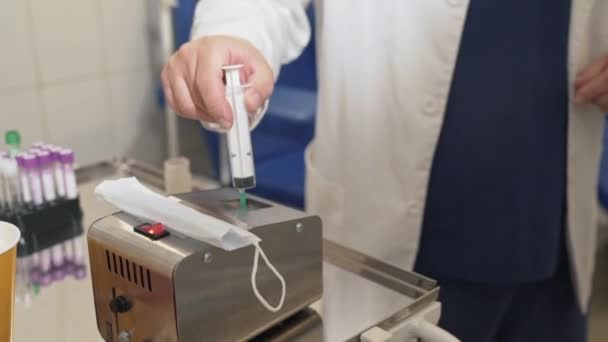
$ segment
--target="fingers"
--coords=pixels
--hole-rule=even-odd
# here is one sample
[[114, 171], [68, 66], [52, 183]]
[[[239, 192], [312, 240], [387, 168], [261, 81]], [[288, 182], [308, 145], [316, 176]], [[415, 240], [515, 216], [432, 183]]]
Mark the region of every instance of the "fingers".
[[254, 70], [250, 77], [249, 82], [252, 86], [245, 91], [245, 102], [246, 108], [249, 113], [253, 113], [257, 111], [272, 94], [274, 85], [274, 78], [271, 69], [264, 63]]
[[220, 124], [224, 128], [230, 128], [233, 123], [233, 113], [226, 98], [222, 66], [236, 64], [243, 64], [242, 82], [252, 84], [245, 92], [245, 103], [248, 111], [252, 113], [262, 106], [272, 92], [274, 80], [271, 68], [261, 54], [249, 43], [243, 40], [224, 36], [202, 38], [184, 45], [170, 58], [161, 75], [163, 87], [169, 105], [186, 118], [203, 120], [208, 123]]
[[597, 74], [583, 85], [577, 90], [574, 99], [575, 103], [595, 102], [598, 98], [607, 93], [608, 93], [608, 69], [606, 69]]
[[608, 67], [608, 57], [604, 57], [596, 61], [592, 64], [585, 68], [577, 77], [575, 84], [575, 89], [578, 90], [588, 82], [594, 78], [604, 70]]
[[196, 96], [199, 92], [193, 81], [196, 67], [196, 52], [186, 44], [175, 54], [170, 59], [163, 69], [161, 74], [162, 84], [169, 106], [173, 108], [180, 116], [190, 119], [202, 120], [208, 122], [218, 122], [203, 109], [203, 105], [197, 101], [200, 96]]
[[232, 127], [233, 117], [232, 111], [225, 97], [225, 88], [222, 79], [223, 75], [221, 59], [207, 58], [203, 58], [198, 63], [194, 82], [197, 94], [196, 96], [200, 102], [202, 112], [210, 118], [212, 122], [216, 122], [226, 129]]

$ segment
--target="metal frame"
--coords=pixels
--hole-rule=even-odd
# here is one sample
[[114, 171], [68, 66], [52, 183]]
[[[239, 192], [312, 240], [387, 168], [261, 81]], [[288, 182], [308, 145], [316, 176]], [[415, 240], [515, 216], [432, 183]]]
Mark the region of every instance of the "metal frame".
[[[349, 248], [340, 245], [326, 239], [325, 238], [323, 247], [324, 251], [324, 260], [336, 266], [382, 286], [414, 299], [412, 303], [389, 317], [369, 327], [377, 326], [382, 329], [389, 331], [402, 323], [438, 299], [439, 289], [435, 280], [410, 272], [409, 272], [388, 264]], [[359, 341], [360, 337], [366, 330], [362, 330], [347, 341]]]

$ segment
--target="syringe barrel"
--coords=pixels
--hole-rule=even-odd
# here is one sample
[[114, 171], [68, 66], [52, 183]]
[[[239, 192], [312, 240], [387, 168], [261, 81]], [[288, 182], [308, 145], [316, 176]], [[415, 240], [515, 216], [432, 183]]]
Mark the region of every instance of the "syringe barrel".
[[241, 190], [255, 187], [255, 172], [249, 124], [249, 116], [246, 109], [244, 101], [244, 90], [240, 80], [240, 71], [243, 66], [227, 66], [223, 68], [225, 73], [226, 87], [226, 98], [231, 108], [234, 115], [233, 125], [227, 133], [227, 138], [230, 164], [232, 176], [233, 187]]

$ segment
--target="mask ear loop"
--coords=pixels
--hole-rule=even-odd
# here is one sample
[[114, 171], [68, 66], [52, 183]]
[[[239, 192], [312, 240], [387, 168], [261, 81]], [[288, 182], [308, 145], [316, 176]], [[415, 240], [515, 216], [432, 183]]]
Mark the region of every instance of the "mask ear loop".
[[[254, 245], [255, 249], [255, 253], [252, 271], [251, 276], [251, 282], [254, 293], [257, 298], [263, 305], [267, 309], [272, 312], [278, 312], [282, 308], [286, 294], [286, 284], [284, 279], [278, 271], [269, 261], [267, 257], [257, 242]], [[274, 307], [268, 303], [268, 302], [260, 293], [257, 288], [256, 279], [258, 267], [258, 260], [260, 255], [261, 255], [266, 264], [279, 280], [281, 284], [281, 296], [278, 304]]]

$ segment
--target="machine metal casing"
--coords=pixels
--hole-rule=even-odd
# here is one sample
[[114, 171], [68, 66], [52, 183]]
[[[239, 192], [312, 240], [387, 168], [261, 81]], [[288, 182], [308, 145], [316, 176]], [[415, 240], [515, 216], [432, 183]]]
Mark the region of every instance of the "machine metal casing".
[[[252, 246], [228, 252], [191, 238], [178, 235], [168, 227], [171, 235], [156, 241], [134, 232], [133, 228], [143, 222], [130, 215], [121, 212], [98, 220], [89, 228], [88, 241], [98, 329], [106, 341], [120, 341], [128, 335], [131, 341], [176, 341], [183, 342], [216, 341], [238, 341], [251, 339], [276, 324], [286, 319], [320, 298], [322, 293], [322, 235], [320, 219], [289, 208], [256, 199], [246, 212], [238, 210], [238, 193], [229, 189], [211, 191], [190, 193], [176, 196], [186, 204], [204, 213], [251, 230], [262, 239], [261, 245], [270, 260], [285, 278], [287, 290], [284, 306], [278, 313], [273, 313], [264, 308], [253, 293], [250, 279], [254, 254]], [[258, 290], [273, 304], [278, 302], [281, 290], [279, 281], [262, 263], [257, 276]], [[126, 297], [131, 305], [125, 313], [114, 313], [109, 304], [119, 296]]]

